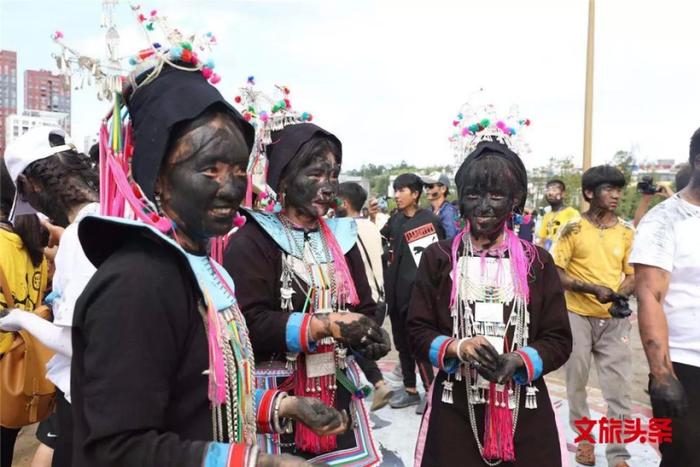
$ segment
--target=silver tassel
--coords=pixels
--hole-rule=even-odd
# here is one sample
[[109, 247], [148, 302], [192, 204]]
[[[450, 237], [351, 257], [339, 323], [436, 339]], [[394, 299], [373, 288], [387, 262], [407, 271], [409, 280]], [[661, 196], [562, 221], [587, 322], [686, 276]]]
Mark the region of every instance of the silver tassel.
[[453, 387], [454, 383], [448, 380], [442, 382], [443, 387], [442, 398], [442, 402], [446, 404], [453, 404]]
[[508, 403], [509, 409], [513, 410], [516, 408], [517, 402], [515, 396], [515, 394], [512, 388], [509, 388], [508, 393]]
[[525, 408], [530, 409], [537, 409], [537, 405], [536, 394], [539, 390], [535, 387], [530, 384], [526, 389], [526, 395]]
[[286, 353], [286, 367], [288, 371], [294, 372], [296, 368], [296, 362], [298, 354], [299, 353], [294, 353], [288, 352], [290, 353]]
[[347, 366], [346, 362], [347, 356], [347, 348], [338, 346], [336, 348], [336, 354], [338, 363], [338, 367], [342, 370], [345, 370]]

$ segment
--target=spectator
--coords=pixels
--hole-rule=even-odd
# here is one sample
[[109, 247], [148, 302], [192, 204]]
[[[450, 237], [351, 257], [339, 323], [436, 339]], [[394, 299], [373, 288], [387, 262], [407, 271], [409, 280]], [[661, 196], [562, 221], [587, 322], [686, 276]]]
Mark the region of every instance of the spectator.
[[[336, 217], [350, 217], [355, 219], [358, 232], [358, 243], [364, 264], [368, 282], [372, 291], [372, 298], [377, 304], [377, 322], [381, 325], [385, 317], [386, 305], [383, 283], [382, 246], [381, 234], [375, 224], [360, 215], [360, 210], [367, 200], [368, 193], [359, 184], [352, 182], [346, 182], [339, 185], [338, 197], [343, 203], [336, 210]], [[375, 389], [372, 401], [371, 410], [377, 410], [387, 405], [393, 393], [384, 380], [381, 372], [375, 362], [365, 359], [360, 356], [357, 360], [367, 379], [373, 384]]]
[[433, 379], [433, 367], [428, 361], [415, 359], [409, 346], [406, 322], [411, 294], [422, 252], [429, 245], [444, 238], [444, 232], [438, 217], [428, 210], [419, 208], [418, 204], [424, 184], [417, 175], [410, 173], [398, 175], [393, 184], [398, 210], [389, 220], [381, 231], [383, 237], [389, 242], [389, 259], [385, 279], [387, 294], [387, 300], [395, 347], [399, 353], [404, 385], [404, 389], [395, 393], [390, 402], [391, 408], [401, 408], [418, 404], [416, 413], [423, 413], [425, 405], [425, 398], [422, 402], [416, 388], [416, 378], [415, 367], [417, 363], [426, 393]]
[[[688, 185], [693, 170], [689, 164], [682, 164], [675, 177], [675, 184], [676, 192], [680, 191]], [[633, 224], [636, 228], [648, 210], [654, 195], [643, 194], [639, 204], [635, 212]], [[667, 199], [671, 197], [676, 193], [667, 185], [659, 185], [661, 191], [657, 194]]]
[[66, 228], [62, 235], [55, 261], [56, 269], [53, 281], [52, 292], [56, 297], [52, 307], [54, 319], [53, 323], [21, 310], [14, 310], [0, 321], [0, 329], [25, 329], [57, 354], [47, 364], [47, 377], [57, 386], [57, 406], [56, 410], [60, 435], [57, 439], [53, 462], [53, 466], [70, 466], [72, 450], [72, 419], [70, 405], [70, 373], [72, 352], [71, 331], [75, 303], [95, 271], [94, 267], [84, 254], [78, 238], [78, 222], [89, 213], [99, 213], [98, 196], [98, 177], [97, 170], [87, 156], [78, 153], [73, 145], [68, 143], [69, 136], [60, 128], [38, 127], [21, 136], [6, 149], [5, 158], [10, 175], [17, 186], [18, 195], [13, 206], [14, 213], [36, 210], [47, 216], [53, 224]]
[[[590, 204], [590, 209], [580, 218], [564, 226], [552, 250], [564, 289], [573, 339], [573, 349], [566, 367], [566, 379], [570, 424], [577, 431], [575, 421], [590, 416], [586, 390], [590, 369], [591, 355], [595, 360], [601, 388], [608, 405], [607, 418], [624, 419], [630, 415], [630, 401], [627, 387], [630, 381], [631, 355], [629, 344], [630, 323], [625, 313], [618, 313], [634, 286], [634, 271], [628, 263], [634, 232], [633, 228], [618, 218], [615, 212], [626, 182], [623, 174], [616, 168], [609, 166], [597, 166], [586, 171], [581, 178], [584, 197]], [[609, 467], [628, 467], [629, 452], [623, 444], [609, 443], [605, 449]], [[577, 447], [576, 462], [585, 465], [595, 465], [594, 445], [582, 441]], [[610, 307], [614, 301], [617, 307]]]
[[[42, 228], [36, 215], [16, 216], [14, 224], [9, 221], [9, 216], [15, 195], [14, 183], [8, 172], [3, 159], [0, 159], [1, 188], [0, 207], [0, 272], [4, 279], [1, 283], [6, 282], [9, 290], [0, 289], [0, 309], [13, 307], [30, 312], [42, 303], [48, 275], [47, 262], [43, 255], [46, 233]], [[0, 427], [0, 466], [10, 467], [12, 464], [15, 440], [21, 429], [16, 428]], [[0, 357], [9, 350], [14, 340], [14, 332], [0, 332]], [[12, 303], [8, 303], [9, 298], [4, 295], [10, 294]]]
[[565, 207], [565, 201], [566, 187], [563, 181], [556, 179], [552, 179], [547, 182], [545, 197], [552, 210], [543, 215], [537, 235], [537, 244], [542, 247], [550, 251], [561, 227], [580, 216], [579, 212], [574, 207]]
[[635, 269], [640, 334], [650, 368], [649, 391], [654, 417], [672, 419], [673, 435], [672, 442], [659, 445], [662, 457], [661, 467], [697, 465], [700, 439], [700, 329], [697, 325], [697, 314], [700, 301], [700, 288], [697, 283], [700, 276], [700, 251], [697, 247], [696, 235], [700, 232], [700, 129], [693, 134], [690, 146], [690, 180], [681, 191], [653, 208], [640, 222], [630, 260]]
[[448, 201], [450, 181], [446, 174], [441, 174], [437, 180], [425, 177], [423, 179], [428, 200], [430, 202], [434, 214], [439, 217], [442, 226], [445, 232], [446, 239], [451, 239], [458, 233], [457, 222], [459, 218], [458, 211], [453, 204]]

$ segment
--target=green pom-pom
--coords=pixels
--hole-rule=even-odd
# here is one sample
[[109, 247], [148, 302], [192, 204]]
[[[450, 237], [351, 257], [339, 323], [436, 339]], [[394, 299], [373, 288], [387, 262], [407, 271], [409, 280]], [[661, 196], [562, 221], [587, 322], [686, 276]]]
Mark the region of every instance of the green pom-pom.
[[188, 42], [182, 42], [181, 45], [183, 49], [186, 49], [192, 51], [192, 45]]
[[278, 112], [276, 111], [280, 110], [280, 108], [278, 104], [274, 104], [272, 108], [272, 112]]
[[485, 128], [487, 128], [490, 124], [490, 120], [485, 118], [480, 121], [480, 124]]
[[285, 101], [283, 100], [278, 103], [278, 104], [281, 109], [286, 109], [287, 106]]
[[473, 124], [468, 127], [469, 129], [472, 133], [476, 133], [479, 129], [479, 128], [477, 124]]
[[255, 110], [253, 106], [249, 106], [247, 110], [251, 112], [254, 112]]
[[154, 23], [149, 23], [146, 25], [146, 29], [150, 31], [153, 31], [154, 29]]

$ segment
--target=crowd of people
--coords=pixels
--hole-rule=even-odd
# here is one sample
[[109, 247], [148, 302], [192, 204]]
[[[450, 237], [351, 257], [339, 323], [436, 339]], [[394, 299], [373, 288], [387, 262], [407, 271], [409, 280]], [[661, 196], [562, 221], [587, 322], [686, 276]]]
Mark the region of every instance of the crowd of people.
[[[525, 209], [528, 187], [526, 168], [505, 126], [484, 124], [462, 134], [468, 141], [454, 179], [403, 173], [392, 182], [396, 209], [389, 217], [357, 182], [338, 183], [345, 155], [340, 138], [284, 104], [252, 126], [250, 107], [239, 112], [180, 49], [178, 56], [153, 55], [155, 65], [139, 67], [124, 83], [123, 106], [129, 120], [127, 173], [120, 174], [110, 162], [115, 149], [102, 140], [96, 158], [79, 153], [61, 128], [37, 127], [11, 143], [2, 158], [2, 203], [0, 207], [0, 348], [2, 371], [2, 467], [11, 466], [15, 440], [22, 427], [40, 421], [34, 466], [234, 466], [381, 465], [382, 455], [372, 432], [369, 410], [413, 407], [423, 417], [415, 442], [416, 467], [476, 465], [559, 466], [567, 461], [544, 375], [565, 366], [570, 425], [589, 416], [586, 388], [594, 360], [610, 419], [630, 419], [630, 299], [637, 297], [640, 334], [650, 367], [648, 390], [655, 418], [672, 418], [673, 440], [661, 445], [662, 466], [699, 465], [694, 449], [700, 441], [700, 332], [693, 325], [700, 297], [700, 250], [694, 247], [694, 234], [700, 231], [700, 129], [692, 136], [685, 184], [646, 214], [650, 198], [645, 198], [633, 226], [615, 213], [627, 181], [619, 169], [604, 164], [584, 171], [580, 183], [588, 208], [582, 213], [564, 203], [566, 184], [557, 178], [547, 182], [546, 199], [551, 208], [537, 226]], [[20, 347], [26, 368], [38, 361], [44, 370], [30, 380], [52, 385], [51, 403], [41, 405], [38, 391], [11, 391], [9, 383], [28, 384], [16, 365]], [[635, 462], [623, 443], [606, 443], [608, 466], [627, 467]], [[576, 462], [595, 465], [594, 444], [583, 441], [576, 446]], [[390, 351], [393, 342], [399, 361], [394, 372], [383, 374], [376, 362]], [[130, 203], [121, 216], [114, 213], [117, 200]], [[10, 420], [7, 404], [15, 403], [18, 414]], [[383, 324], [389, 316], [391, 337]]]

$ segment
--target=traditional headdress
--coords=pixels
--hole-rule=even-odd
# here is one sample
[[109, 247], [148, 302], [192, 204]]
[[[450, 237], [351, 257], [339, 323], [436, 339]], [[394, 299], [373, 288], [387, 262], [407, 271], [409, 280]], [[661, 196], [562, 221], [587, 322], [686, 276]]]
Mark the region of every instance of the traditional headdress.
[[106, 30], [107, 62], [85, 56], [63, 43], [64, 35], [58, 30], [52, 38], [63, 50], [55, 56], [60, 73], [70, 82], [70, 76], [81, 76], [81, 86], [94, 80], [97, 86], [99, 99], [111, 99], [113, 104], [100, 129], [100, 195], [101, 213], [107, 215], [135, 217], [165, 233], [173, 230], [170, 220], [161, 216], [154, 204], [154, 187], [158, 172], [167, 148], [170, 132], [177, 123], [195, 118], [212, 105], [219, 104], [237, 120], [250, 149], [253, 142], [254, 130], [211, 84], [219, 83], [220, 77], [213, 72], [214, 63], [208, 56], [217, 39], [209, 32], [200, 36], [186, 36], [177, 29], [170, 26], [166, 18], [153, 9], [146, 17], [139, 6], [131, 6], [131, 10], [145, 37], [147, 47], [127, 59], [134, 69], [130, 71], [121, 65], [127, 58], [118, 55], [119, 34], [113, 19], [113, 1], [105, 0], [103, 4], [103, 26]]
[[[248, 179], [248, 188], [245, 201], [246, 207], [253, 207], [253, 195], [257, 194], [257, 206], [269, 212], [280, 209], [277, 203], [277, 184], [281, 173], [277, 163], [270, 172], [270, 155], [274, 148], [273, 141], [278, 142], [277, 138], [273, 138], [273, 133], [278, 136], [279, 132], [292, 125], [297, 125], [312, 122], [313, 116], [307, 112], [298, 112], [293, 109], [289, 98], [290, 90], [287, 86], [275, 86], [274, 98], [256, 89], [254, 76], [249, 76], [246, 85], [240, 88], [240, 95], [235, 97], [235, 102], [240, 105], [243, 118], [254, 126], [256, 133], [255, 143], [250, 157], [247, 171]], [[340, 142], [334, 137], [340, 148]]]

